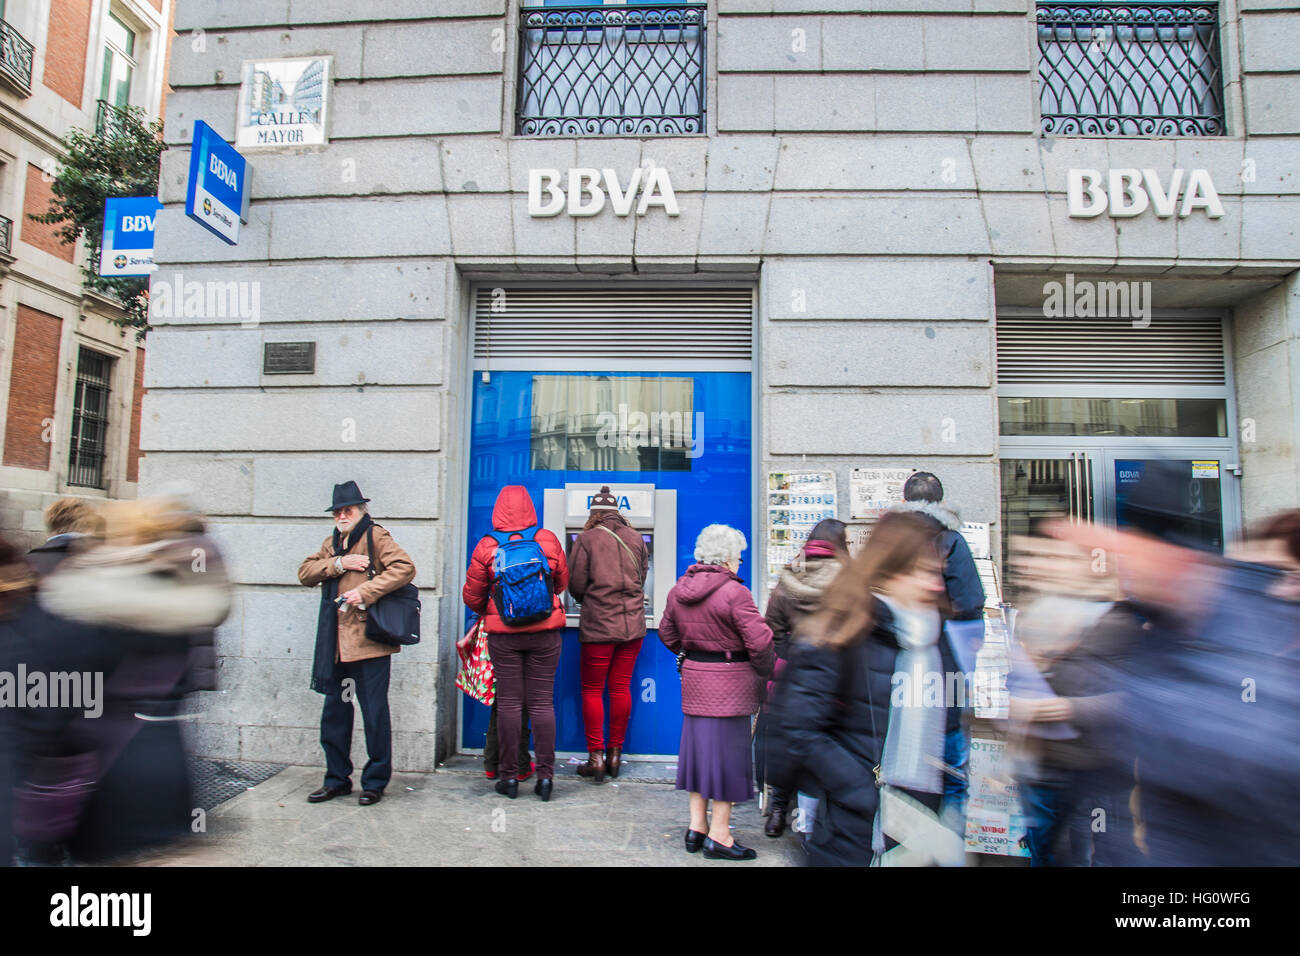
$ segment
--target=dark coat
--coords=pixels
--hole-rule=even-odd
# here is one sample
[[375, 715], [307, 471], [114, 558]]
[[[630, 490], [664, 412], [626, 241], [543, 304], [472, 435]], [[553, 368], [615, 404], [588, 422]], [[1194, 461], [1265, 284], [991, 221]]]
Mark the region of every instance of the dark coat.
[[925, 518], [936, 530], [936, 543], [943, 566], [945, 585], [949, 606], [947, 617], [958, 620], [972, 620], [982, 618], [986, 595], [969, 546], [960, 532], [961, 522], [957, 514], [938, 503], [915, 501], [902, 503], [895, 510], [912, 512]]
[[773, 632], [777, 659], [787, 660], [790, 654], [789, 647], [791, 639], [805, 619], [817, 610], [822, 596], [843, 565], [837, 558], [805, 558], [798, 567], [784, 568], [770, 597], [765, 614], [765, 619]]
[[749, 660], [706, 662], [686, 660], [682, 666], [682, 713], [693, 716], [724, 717], [753, 715], [761, 706], [763, 683], [774, 670], [774, 656], [771, 631], [758, 611], [751, 594], [738, 577], [724, 566], [693, 564], [669, 592], [659, 629], [660, 640], [674, 653], [693, 651], [748, 653]]
[[608, 510], [600, 523], [582, 532], [575, 540], [568, 554], [569, 592], [580, 605], [580, 642], [625, 642], [643, 638], [645, 634], [644, 584], [648, 568], [649, 556], [643, 537], [615, 511]]
[[[569, 577], [567, 561], [561, 544], [552, 532], [540, 528], [534, 536], [551, 566], [553, 587], [555, 595], [551, 617], [528, 625], [510, 626], [502, 620], [491, 597], [493, 579], [492, 566], [498, 546], [496, 539], [490, 536], [483, 537], [472, 552], [462, 591], [463, 601], [470, 610], [481, 616], [487, 633], [526, 633], [562, 629], [565, 625], [565, 612], [559, 596], [568, 587]], [[492, 521], [494, 530], [504, 533], [520, 531], [537, 526], [536, 511], [526, 489], [518, 485], [503, 487], [495, 504]]]
[[[879, 796], [872, 770], [879, 764], [889, 724], [892, 681], [900, 648], [894, 635], [893, 616], [883, 602], [875, 601], [875, 622], [870, 632], [842, 649], [834, 650], [796, 641], [782, 689], [779, 735], [822, 798], [817, 825], [808, 846], [810, 861], [815, 865], [866, 866], [872, 860], [872, 829]], [[945, 637], [939, 641], [945, 669], [956, 667]], [[960, 718], [958, 709], [948, 708], [948, 726]]]
[[74, 553], [79, 542], [86, 541], [88, 536], [77, 533], [65, 533], [51, 536], [42, 544], [30, 550], [27, 555], [27, 562], [38, 578], [43, 577], [55, 570], [61, 562]]

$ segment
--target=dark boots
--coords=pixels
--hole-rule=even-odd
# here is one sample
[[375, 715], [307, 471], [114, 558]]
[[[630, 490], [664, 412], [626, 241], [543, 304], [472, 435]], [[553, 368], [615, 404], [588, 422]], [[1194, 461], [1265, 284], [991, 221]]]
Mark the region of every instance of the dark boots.
[[577, 773], [581, 776], [594, 778], [595, 783], [602, 783], [606, 772], [605, 755], [599, 751], [590, 751], [587, 763], [578, 766]]
[[608, 773], [611, 778], [617, 778], [621, 769], [622, 755], [622, 747], [611, 747], [606, 750], [605, 756], [606, 768]]
[[790, 793], [773, 788], [769, 792], [770, 812], [764, 828], [765, 835], [772, 838], [780, 837], [784, 832], [787, 826], [787, 810], [789, 802]]

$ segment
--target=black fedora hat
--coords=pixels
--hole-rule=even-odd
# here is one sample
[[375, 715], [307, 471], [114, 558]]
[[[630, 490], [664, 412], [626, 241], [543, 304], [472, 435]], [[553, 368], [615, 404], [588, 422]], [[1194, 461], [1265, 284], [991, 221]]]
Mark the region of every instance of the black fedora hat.
[[358, 486], [355, 481], [348, 481], [341, 484], [335, 484], [333, 492], [333, 502], [330, 508], [326, 508], [326, 512], [331, 513], [349, 505], [367, 503], [371, 499], [363, 497]]

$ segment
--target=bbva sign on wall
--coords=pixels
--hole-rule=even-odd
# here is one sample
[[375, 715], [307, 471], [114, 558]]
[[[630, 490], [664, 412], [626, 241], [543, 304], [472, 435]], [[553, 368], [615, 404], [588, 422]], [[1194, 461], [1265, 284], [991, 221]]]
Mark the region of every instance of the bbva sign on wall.
[[560, 170], [541, 168], [529, 170], [528, 212], [531, 217], [551, 217], [566, 211], [570, 216], [585, 217], [598, 215], [605, 208], [606, 198], [617, 216], [628, 216], [635, 209], [636, 215], [644, 216], [652, 206], [659, 206], [669, 216], [678, 216], [680, 211], [667, 169], [656, 167], [635, 167], [624, 187], [614, 169], [572, 168], [567, 171], [567, 184], [563, 186]]
[[[1104, 177], [1100, 170], [1071, 168], [1068, 172], [1067, 189], [1069, 216], [1077, 218], [1093, 218], [1107, 211], [1112, 218], [1136, 217], [1151, 207], [1160, 218], [1173, 216], [1176, 210], [1179, 218], [1185, 218], [1197, 209], [1203, 209], [1207, 218], [1221, 218], [1224, 214], [1224, 209], [1208, 171], [1204, 169], [1174, 169], [1166, 187], [1155, 169], [1111, 168]], [[1182, 196], [1181, 208], [1177, 209], [1180, 192]]]

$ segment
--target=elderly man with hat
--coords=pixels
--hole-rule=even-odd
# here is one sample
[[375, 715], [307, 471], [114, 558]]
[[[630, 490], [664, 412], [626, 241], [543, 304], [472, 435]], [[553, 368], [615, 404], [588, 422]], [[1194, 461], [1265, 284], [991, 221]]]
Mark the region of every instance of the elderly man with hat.
[[323, 585], [311, 682], [312, 689], [326, 696], [321, 719], [321, 743], [325, 752], [327, 769], [323, 786], [308, 796], [308, 802], [318, 803], [352, 792], [350, 756], [354, 709], [351, 700], [354, 693], [361, 706], [368, 760], [362, 772], [360, 805], [367, 806], [379, 802], [391, 776], [391, 727], [388, 701], [391, 655], [398, 652], [398, 646], [374, 641], [366, 637], [366, 609], [380, 598], [410, 582], [417, 572], [410, 558], [386, 530], [372, 520], [356, 481], [335, 485], [330, 509], [336, 528], [318, 551], [304, 560], [298, 570], [299, 581], [306, 586]]
[[[644, 587], [649, 567], [649, 553], [641, 533], [632, 527], [618, 509], [618, 500], [607, 485], [591, 498], [589, 517], [569, 552], [570, 594], [581, 604], [580, 627], [582, 706], [589, 760], [577, 768], [577, 773], [600, 784], [606, 775], [617, 777], [621, 768], [623, 747], [632, 706], [630, 682], [646, 630]], [[610, 700], [610, 730], [607, 748], [604, 733], [605, 713], [603, 699], [607, 686]]]

